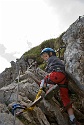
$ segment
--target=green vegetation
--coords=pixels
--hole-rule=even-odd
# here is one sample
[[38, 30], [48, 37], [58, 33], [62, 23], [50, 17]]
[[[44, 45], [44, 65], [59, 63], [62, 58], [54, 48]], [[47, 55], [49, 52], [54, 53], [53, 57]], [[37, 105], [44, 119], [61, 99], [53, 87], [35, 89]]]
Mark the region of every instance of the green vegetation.
[[50, 40], [43, 41], [41, 44], [41, 49], [43, 49], [47, 47], [55, 49], [54, 48], [54, 44], [56, 40], [57, 39], [48, 39]]
[[[40, 54], [41, 50], [45, 48], [45, 47], [49, 47], [55, 49], [53, 50], [58, 50], [59, 47], [64, 46], [63, 39], [62, 41], [62, 36], [65, 34], [63, 33], [57, 38], [51, 39], [43, 41], [39, 46], [34, 47], [28, 51], [23, 54], [25, 60], [29, 59], [33, 59], [37, 61], [37, 62], [40, 67], [40, 68], [44, 69], [45, 65], [46, 64], [42, 64], [43, 62], [44, 61], [40, 58]], [[65, 49], [64, 47], [61, 51], [60, 49], [61, 55], [60, 56], [63, 56], [64, 54]], [[57, 56], [59, 56], [59, 54], [60, 53], [56, 53]]]

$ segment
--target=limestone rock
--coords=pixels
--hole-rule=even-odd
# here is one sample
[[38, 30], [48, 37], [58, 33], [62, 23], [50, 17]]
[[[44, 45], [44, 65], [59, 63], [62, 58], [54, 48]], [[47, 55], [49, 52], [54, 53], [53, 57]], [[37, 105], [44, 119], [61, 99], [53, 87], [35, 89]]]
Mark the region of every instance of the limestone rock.
[[80, 84], [77, 85], [83, 90], [84, 90], [84, 17], [80, 17], [82, 18], [76, 20], [69, 28], [63, 36], [63, 41], [66, 45], [66, 50], [64, 55], [65, 63], [66, 67], [65, 67], [67, 71], [71, 73], [79, 82]]
[[[10, 114], [4, 113], [0, 113], [0, 125], [13, 125], [14, 121], [14, 117]], [[23, 123], [18, 119], [16, 119], [15, 124], [17, 125], [21, 124], [19, 125], [23, 125]]]

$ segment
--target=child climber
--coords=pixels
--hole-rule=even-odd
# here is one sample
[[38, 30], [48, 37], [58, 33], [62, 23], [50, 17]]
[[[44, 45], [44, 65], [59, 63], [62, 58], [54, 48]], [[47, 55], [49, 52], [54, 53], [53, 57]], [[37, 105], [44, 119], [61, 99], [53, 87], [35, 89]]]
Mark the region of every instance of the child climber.
[[[69, 103], [70, 105], [70, 99], [68, 94], [67, 79], [65, 73], [65, 67], [64, 65], [60, 59], [56, 57], [56, 53], [55, 52], [52, 48], [44, 48], [41, 53], [40, 56], [41, 54], [41, 58], [43, 58], [43, 60], [47, 62], [46, 71], [48, 73], [49, 73], [44, 79], [45, 84], [57, 84], [59, 86], [60, 90], [60, 96], [64, 106], [65, 108]], [[67, 110], [67, 111], [69, 115], [71, 125], [79, 125], [77, 122], [76, 118], [75, 118], [73, 110], [71, 104], [68, 109]]]

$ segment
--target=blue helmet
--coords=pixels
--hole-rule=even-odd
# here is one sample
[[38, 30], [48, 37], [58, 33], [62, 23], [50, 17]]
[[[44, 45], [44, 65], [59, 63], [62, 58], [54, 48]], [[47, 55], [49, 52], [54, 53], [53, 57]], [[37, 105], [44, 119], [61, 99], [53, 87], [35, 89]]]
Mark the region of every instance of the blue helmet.
[[44, 53], [48, 53], [49, 54], [51, 52], [54, 54], [52, 55], [56, 55], [55, 51], [51, 48], [45, 48], [41, 51], [40, 55], [42, 55]]

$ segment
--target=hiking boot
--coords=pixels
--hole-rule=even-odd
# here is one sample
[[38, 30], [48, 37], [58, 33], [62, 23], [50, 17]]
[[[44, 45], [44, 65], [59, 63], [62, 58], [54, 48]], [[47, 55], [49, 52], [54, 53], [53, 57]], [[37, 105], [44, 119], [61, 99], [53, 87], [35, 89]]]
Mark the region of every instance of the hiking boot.
[[73, 125], [80, 125], [78, 121], [77, 121], [75, 117], [73, 121], [70, 121], [70, 124]]

